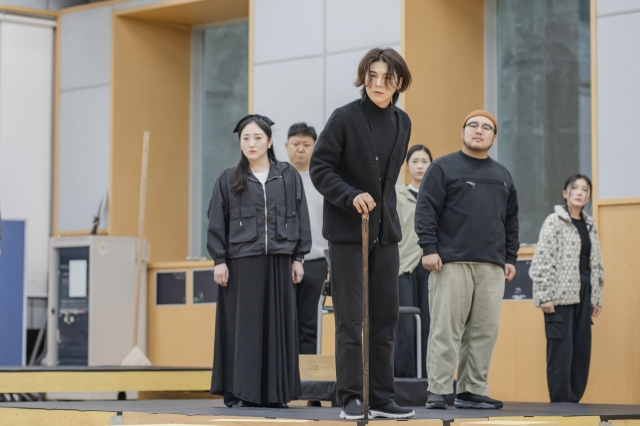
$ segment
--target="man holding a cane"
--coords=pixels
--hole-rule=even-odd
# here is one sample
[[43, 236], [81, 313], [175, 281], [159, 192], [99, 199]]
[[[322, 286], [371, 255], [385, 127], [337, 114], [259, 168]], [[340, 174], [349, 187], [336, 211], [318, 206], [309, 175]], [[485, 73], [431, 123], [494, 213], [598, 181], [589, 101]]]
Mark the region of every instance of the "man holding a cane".
[[[400, 93], [407, 89], [411, 81], [411, 75], [403, 58], [394, 50], [376, 48], [366, 53], [359, 64], [356, 86], [361, 88], [362, 98], [334, 110], [319, 138], [310, 161], [310, 176], [318, 192], [324, 196], [323, 235], [329, 242], [332, 279], [332, 293], [336, 326], [337, 399], [343, 408], [340, 418], [356, 420], [365, 418], [365, 400], [369, 400], [371, 417], [408, 418], [414, 416], [414, 411], [396, 405], [393, 399], [395, 394], [393, 354], [398, 311], [398, 280], [399, 262], [398, 243], [402, 238], [396, 208], [395, 184], [408, 148], [411, 126], [409, 116], [395, 106]], [[369, 358], [369, 371], [363, 371], [363, 347], [362, 343], [363, 317], [369, 315], [369, 347], [364, 349], [364, 359]], [[368, 313], [363, 308], [363, 278], [368, 275]], [[370, 385], [368, 396], [363, 386], [363, 374]], [[368, 230], [369, 237], [363, 246], [362, 235]], [[370, 227], [363, 226], [363, 220], [369, 220]]]

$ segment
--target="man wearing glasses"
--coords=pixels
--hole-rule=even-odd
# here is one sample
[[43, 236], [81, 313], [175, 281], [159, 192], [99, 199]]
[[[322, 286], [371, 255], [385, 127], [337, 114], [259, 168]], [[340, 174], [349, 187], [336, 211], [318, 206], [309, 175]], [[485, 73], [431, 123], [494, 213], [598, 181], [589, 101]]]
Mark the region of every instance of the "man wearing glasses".
[[461, 133], [463, 145], [462, 150], [435, 160], [429, 168], [422, 182], [417, 201], [415, 226], [423, 252], [422, 265], [431, 272], [429, 282], [429, 305], [431, 320], [427, 357], [429, 395], [426, 408], [447, 409], [445, 395], [453, 393], [453, 376], [458, 363], [458, 380], [455, 404], [457, 408], [502, 408], [502, 402], [488, 397], [488, 374], [493, 350], [497, 339], [505, 281], [510, 282], [516, 274], [515, 264], [518, 248], [518, 206], [516, 190], [510, 174], [506, 168], [487, 155], [496, 138], [498, 123], [493, 115], [482, 109], [470, 113], [464, 121]]

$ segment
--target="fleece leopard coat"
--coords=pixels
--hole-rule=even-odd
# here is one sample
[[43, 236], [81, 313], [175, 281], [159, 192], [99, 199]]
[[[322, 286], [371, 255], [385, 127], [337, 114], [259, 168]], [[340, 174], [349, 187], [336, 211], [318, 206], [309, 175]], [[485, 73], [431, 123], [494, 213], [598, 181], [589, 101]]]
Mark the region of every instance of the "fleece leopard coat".
[[[572, 222], [569, 214], [563, 206], [555, 206], [555, 212], [547, 217], [542, 227], [529, 273], [533, 281], [533, 296], [536, 307], [545, 302], [552, 301], [556, 305], [567, 305], [579, 303], [580, 286], [581, 284], [579, 266], [581, 243], [579, 232]], [[604, 284], [604, 271], [602, 263], [600, 245], [596, 227], [592, 218], [583, 211], [582, 215], [586, 223], [591, 242], [590, 266], [591, 272], [591, 306], [602, 306], [602, 288]]]

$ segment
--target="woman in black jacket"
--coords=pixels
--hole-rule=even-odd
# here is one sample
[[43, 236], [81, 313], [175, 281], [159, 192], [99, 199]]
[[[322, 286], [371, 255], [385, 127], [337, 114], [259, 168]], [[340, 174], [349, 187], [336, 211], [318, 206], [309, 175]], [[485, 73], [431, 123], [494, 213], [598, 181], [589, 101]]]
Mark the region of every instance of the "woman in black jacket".
[[238, 165], [226, 169], [217, 180], [209, 208], [207, 248], [215, 263], [214, 280], [219, 284], [211, 394], [223, 395], [225, 404], [230, 407], [252, 406], [285, 407], [289, 401], [296, 398], [300, 390], [298, 355], [295, 293], [293, 285], [299, 283], [303, 275], [303, 258], [311, 249], [311, 237], [309, 219], [303, 184], [297, 171], [287, 163], [277, 161], [274, 154], [271, 127], [274, 123], [266, 117], [258, 115], [248, 115], [241, 120], [234, 131], [239, 133], [242, 153]]

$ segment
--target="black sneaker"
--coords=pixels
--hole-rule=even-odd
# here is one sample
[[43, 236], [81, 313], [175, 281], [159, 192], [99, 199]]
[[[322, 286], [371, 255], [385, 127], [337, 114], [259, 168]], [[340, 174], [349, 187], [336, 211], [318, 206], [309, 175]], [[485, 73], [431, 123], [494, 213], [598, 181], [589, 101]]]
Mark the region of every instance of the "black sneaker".
[[445, 395], [441, 395], [429, 393], [427, 401], [424, 408], [431, 409], [447, 409], [447, 403]]
[[371, 417], [374, 418], [401, 419], [410, 418], [415, 416], [415, 412], [411, 409], [398, 406], [395, 402], [391, 402], [386, 404], [377, 406], [372, 406], [370, 409]]
[[503, 403], [501, 401], [490, 398], [487, 396], [473, 394], [473, 393], [466, 392], [457, 394], [454, 404], [455, 408], [468, 409], [500, 409], [503, 407]]
[[344, 405], [340, 415], [340, 419], [353, 420], [360, 420], [364, 419], [364, 404], [359, 398], [355, 397], [351, 399]]

